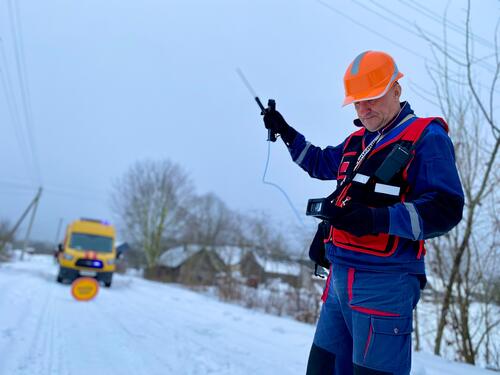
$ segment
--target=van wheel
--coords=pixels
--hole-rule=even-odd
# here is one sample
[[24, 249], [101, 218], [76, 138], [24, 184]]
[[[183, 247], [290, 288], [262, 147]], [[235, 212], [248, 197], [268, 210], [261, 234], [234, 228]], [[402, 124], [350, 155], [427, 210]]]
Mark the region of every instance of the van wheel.
[[58, 283], [63, 283], [63, 279], [58, 273], [57, 279], [56, 279]]
[[104, 285], [106, 288], [112, 287], [111, 286], [112, 282], [110, 280], [109, 282], [105, 282]]

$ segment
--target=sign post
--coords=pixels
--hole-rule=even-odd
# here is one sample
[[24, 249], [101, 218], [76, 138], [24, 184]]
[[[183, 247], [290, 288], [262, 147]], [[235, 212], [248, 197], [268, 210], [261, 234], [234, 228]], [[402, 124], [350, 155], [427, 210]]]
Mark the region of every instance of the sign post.
[[93, 278], [87, 277], [78, 277], [72, 284], [71, 288], [71, 292], [74, 298], [79, 301], [89, 301], [93, 299], [97, 294], [99, 290], [99, 285], [98, 281]]

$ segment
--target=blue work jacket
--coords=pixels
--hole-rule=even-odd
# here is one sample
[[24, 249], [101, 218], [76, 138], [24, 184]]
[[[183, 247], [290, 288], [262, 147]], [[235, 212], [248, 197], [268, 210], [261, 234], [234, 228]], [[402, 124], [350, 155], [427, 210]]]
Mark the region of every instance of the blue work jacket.
[[[407, 182], [410, 188], [404, 202], [397, 203], [389, 207], [389, 234], [399, 237], [398, 247], [390, 257], [383, 257], [353, 251], [336, 246], [331, 242], [327, 242], [326, 255], [331, 263], [362, 269], [395, 272], [406, 272], [425, 275], [424, 252], [416, 250], [423, 245], [423, 240], [445, 234], [461, 220], [464, 202], [464, 195], [456, 167], [453, 145], [446, 131], [438, 121], [433, 121], [427, 128], [415, 150], [415, 155], [407, 171]], [[323, 149], [308, 143], [302, 134], [298, 133], [288, 147], [292, 159], [312, 177], [324, 180], [336, 180], [346, 140], [338, 146], [330, 146]], [[384, 132], [384, 137], [374, 148], [371, 153], [398, 135], [403, 127], [394, 125], [415, 114], [407, 102], [402, 102], [400, 114], [389, 125], [379, 131]], [[378, 133], [365, 131], [365, 145], [370, 143]], [[353, 122], [358, 127], [362, 125], [358, 118]]]

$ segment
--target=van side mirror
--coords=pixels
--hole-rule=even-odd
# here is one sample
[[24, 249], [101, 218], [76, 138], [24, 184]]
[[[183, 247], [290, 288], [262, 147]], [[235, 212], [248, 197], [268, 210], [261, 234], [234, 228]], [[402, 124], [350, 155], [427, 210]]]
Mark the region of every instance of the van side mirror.
[[61, 243], [59, 243], [57, 247], [59, 252], [63, 252], [63, 244]]

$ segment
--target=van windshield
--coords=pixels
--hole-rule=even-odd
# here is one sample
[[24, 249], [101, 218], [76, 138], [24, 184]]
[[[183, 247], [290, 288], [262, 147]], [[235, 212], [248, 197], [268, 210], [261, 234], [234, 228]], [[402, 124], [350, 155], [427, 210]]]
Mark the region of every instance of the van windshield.
[[102, 236], [82, 233], [72, 233], [70, 241], [70, 248], [80, 250], [84, 250], [109, 253], [113, 251], [113, 238], [109, 237]]

